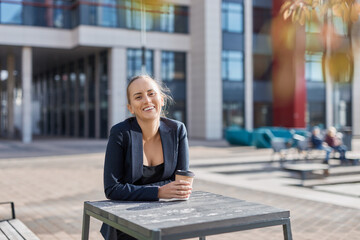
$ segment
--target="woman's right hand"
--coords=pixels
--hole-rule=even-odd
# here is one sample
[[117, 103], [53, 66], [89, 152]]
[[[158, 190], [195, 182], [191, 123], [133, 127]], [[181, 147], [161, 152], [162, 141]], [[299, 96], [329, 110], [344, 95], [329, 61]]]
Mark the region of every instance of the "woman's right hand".
[[190, 183], [186, 181], [182, 180], [178, 180], [169, 183], [160, 187], [159, 186], [158, 194], [158, 198], [161, 199], [181, 198], [185, 199], [189, 197], [191, 193], [192, 188]]

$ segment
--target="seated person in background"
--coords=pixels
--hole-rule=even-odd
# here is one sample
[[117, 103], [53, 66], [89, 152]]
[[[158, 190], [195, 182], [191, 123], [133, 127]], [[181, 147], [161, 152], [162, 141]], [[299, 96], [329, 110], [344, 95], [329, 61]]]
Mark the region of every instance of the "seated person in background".
[[345, 145], [342, 144], [341, 136], [340, 138], [337, 134], [337, 131], [335, 127], [329, 127], [327, 131], [327, 133], [325, 137], [325, 141], [331, 148], [340, 153], [340, 158], [341, 162], [345, 162], [346, 160], [345, 154], [347, 149]]
[[319, 127], [314, 127], [312, 131], [311, 142], [313, 146], [314, 149], [323, 150], [327, 151], [326, 152], [326, 156], [325, 159], [323, 163], [328, 164], [329, 160], [330, 154], [332, 150], [326, 143], [324, 143], [320, 134], [320, 130]]

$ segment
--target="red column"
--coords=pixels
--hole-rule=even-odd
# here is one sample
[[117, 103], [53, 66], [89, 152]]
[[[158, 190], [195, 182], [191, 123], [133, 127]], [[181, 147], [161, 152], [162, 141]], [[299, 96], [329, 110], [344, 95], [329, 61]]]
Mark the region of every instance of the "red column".
[[305, 33], [304, 26], [300, 26], [298, 23], [292, 22], [289, 18], [286, 22], [279, 13], [280, 8], [284, 0], [273, 0], [272, 42], [273, 52], [272, 84], [273, 102], [273, 126], [305, 128], [306, 96], [305, 63]]
[[54, 25], [53, 21], [54, 15], [53, 0], [45, 0], [46, 6], [46, 18], [47, 26], [51, 27], [55, 26]]

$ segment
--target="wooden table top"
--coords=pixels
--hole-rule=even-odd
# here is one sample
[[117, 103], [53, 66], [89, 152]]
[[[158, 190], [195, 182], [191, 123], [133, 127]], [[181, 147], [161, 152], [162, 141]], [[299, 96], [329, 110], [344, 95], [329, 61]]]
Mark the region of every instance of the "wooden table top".
[[234, 226], [238, 226], [261, 223], [280, 221], [284, 219], [289, 219], [291, 213], [287, 210], [284, 210], [261, 204], [246, 201], [207, 192], [194, 191], [191, 195], [190, 199], [186, 201], [159, 201], [151, 202], [129, 201], [113, 201], [109, 200], [92, 202], [85, 202], [85, 209], [90, 211], [114, 222], [145, 235], [151, 234], [151, 231], [160, 231], [162, 236], [169, 236], [188, 232], [199, 231], [205, 231], [213, 229], [225, 229]]

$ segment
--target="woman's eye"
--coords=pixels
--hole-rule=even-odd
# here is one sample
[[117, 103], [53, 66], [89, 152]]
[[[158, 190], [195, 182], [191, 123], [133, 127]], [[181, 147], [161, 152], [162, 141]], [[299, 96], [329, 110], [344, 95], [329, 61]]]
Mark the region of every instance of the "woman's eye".
[[155, 92], [151, 92], [150, 94], [149, 92], [149, 96], [154, 96], [155, 94]]
[[137, 100], [141, 99], [141, 96], [138, 96], [134, 98]]

